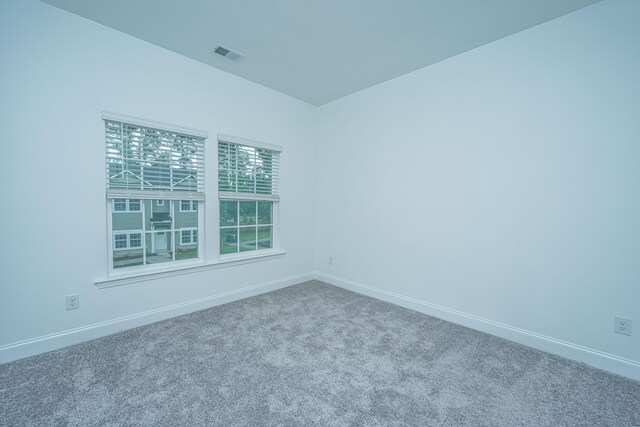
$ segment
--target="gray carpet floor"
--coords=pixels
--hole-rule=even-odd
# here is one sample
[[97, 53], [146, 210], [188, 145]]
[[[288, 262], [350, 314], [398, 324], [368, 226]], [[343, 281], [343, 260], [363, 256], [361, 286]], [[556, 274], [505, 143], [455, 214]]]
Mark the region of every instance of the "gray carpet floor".
[[208, 309], [0, 366], [0, 424], [4, 426], [55, 425], [94, 426], [115, 425], [197, 426], [201, 425], [436, 426], [640, 426], [640, 383], [332, 286], [314, 281]]

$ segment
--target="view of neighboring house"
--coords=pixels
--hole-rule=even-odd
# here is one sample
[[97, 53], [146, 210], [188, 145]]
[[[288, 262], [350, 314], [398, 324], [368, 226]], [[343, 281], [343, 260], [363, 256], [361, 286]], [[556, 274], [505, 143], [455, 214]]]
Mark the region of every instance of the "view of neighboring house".
[[[200, 189], [196, 177], [202, 154], [198, 150], [197, 141], [184, 135], [107, 120], [106, 125], [107, 149], [107, 177], [108, 189], [117, 193], [109, 195], [111, 210], [111, 221], [112, 269], [194, 258], [198, 258], [198, 200], [180, 200], [189, 197]], [[147, 198], [147, 191], [157, 191], [156, 199]], [[169, 199], [163, 192], [173, 195]]]
[[151, 200], [129, 199], [115, 199], [112, 204], [112, 227], [113, 267], [118, 268], [135, 265], [150, 264], [198, 257], [198, 202], [190, 200], [169, 200], [155, 199]]

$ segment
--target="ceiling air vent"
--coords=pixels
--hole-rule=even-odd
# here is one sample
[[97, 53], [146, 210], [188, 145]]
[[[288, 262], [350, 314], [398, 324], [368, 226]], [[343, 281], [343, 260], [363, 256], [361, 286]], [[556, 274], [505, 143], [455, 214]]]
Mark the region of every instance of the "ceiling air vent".
[[233, 61], [237, 62], [245, 57], [243, 55], [228, 48], [219, 45], [214, 48], [213, 53], [220, 56], [224, 57]]

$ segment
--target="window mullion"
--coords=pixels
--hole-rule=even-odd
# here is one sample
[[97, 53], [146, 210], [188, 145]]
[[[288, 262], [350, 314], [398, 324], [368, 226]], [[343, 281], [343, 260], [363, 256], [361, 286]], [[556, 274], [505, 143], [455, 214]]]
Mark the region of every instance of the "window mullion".
[[235, 176], [234, 180], [235, 186], [235, 191], [238, 192], [239, 188], [239, 176], [238, 159], [239, 155], [238, 148], [236, 145], [234, 148], [234, 159], [235, 163], [234, 168]]
[[[142, 199], [141, 202], [141, 206], [142, 234], [141, 238], [142, 238], [143, 261], [143, 265], [147, 265], [146, 254], [147, 253], [146, 246], [146, 209], [145, 205], [146, 205]], [[150, 237], [153, 239], [153, 236]]]
[[172, 261], [175, 261], [175, 228], [175, 203], [172, 203], [170, 207], [171, 225], [171, 229], [169, 237], [171, 239]]

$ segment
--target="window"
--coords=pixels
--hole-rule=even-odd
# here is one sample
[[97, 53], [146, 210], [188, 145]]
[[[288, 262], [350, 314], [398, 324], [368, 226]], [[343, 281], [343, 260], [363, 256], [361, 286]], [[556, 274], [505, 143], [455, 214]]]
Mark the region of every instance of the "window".
[[114, 199], [112, 203], [114, 213], [115, 212], [120, 212], [127, 211], [128, 209], [128, 204], [126, 199]]
[[195, 229], [187, 230], [183, 229], [182, 231], [181, 229], [181, 244], [184, 245], [190, 245], [197, 244], [197, 230]]
[[129, 247], [132, 248], [136, 248], [141, 247], [141, 233], [130, 233], [129, 236]]
[[107, 196], [110, 212], [108, 224], [111, 246], [109, 262], [110, 270], [121, 269], [148, 268], [153, 264], [171, 263], [201, 258], [197, 238], [198, 230], [202, 229], [202, 219], [198, 207], [204, 204], [204, 141], [207, 133], [103, 113], [105, 123]]
[[276, 248], [276, 214], [279, 201], [279, 159], [281, 148], [261, 143], [222, 136], [218, 137], [218, 184], [220, 203], [220, 254], [222, 255]]
[[124, 234], [114, 234], [115, 242], [114, 248], [117, 249], [126, 249], [128, 246], [128, 237], [126, 233]]
[[114, 199], [112, 204], [113, 208], [113, 212], [135, 212], [140, 211], [140, 199]]
[[141, 232], [123, 232], [119, 231], [114, 234], [114, 250], [122, 250], [140, 248], [141, 246]]
[[183, 212], [196, 212], [197, 210], [197, 201], [183, 200], [181, 201], [180, 202], [180, 211]]

